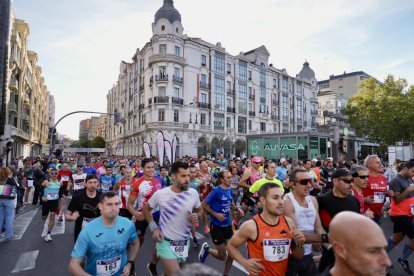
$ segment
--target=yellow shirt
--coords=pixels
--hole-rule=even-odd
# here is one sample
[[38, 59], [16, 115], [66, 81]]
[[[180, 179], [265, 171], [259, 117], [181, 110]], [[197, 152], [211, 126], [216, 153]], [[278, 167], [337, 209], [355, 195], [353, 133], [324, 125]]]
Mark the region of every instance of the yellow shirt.
[[254, 183], [249, 189], [249, 191], [250, 193], [254, 193], [258, 192], [261, 186], [267, 183], [272, 183], [278, 185], [282, 190], [284, 193], [284, 188], [282, 182], [279, 180], [275, 178], [271, 179], [271, 180], [264, 177], [254, 182]]

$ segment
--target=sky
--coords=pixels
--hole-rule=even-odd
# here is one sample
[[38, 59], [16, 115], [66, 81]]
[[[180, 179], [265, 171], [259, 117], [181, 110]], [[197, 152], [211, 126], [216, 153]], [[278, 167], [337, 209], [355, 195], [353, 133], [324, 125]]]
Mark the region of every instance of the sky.
[[[174, 0], [174, 6], [181, 14], [184, 33], [191, 37], [199, 37], [215, 45], [219, 41], [229, 54], [234, 55], [265, 45], [270, 53], [269, 63], [280, 69], [285, 68], [292, 77], [301, 70], [304, 61], [308, 61], [319, 81], [346, 72], [363, 71], [382, 81], [389, 74], [406, 79], [410, 85], [414, 83], [414, 0], [366, 0], [362, 1], [342, 0], [213, 0]], [[162, 6], [163, 0], [13, 0], [12, 6], [16, 17], [26, 21], [30, 26], [29, 49], [38, 53], [38, 63], [41, 67], [49, 91], [54, 95], [56, 104], [56, 120], [70, 112], [80, 110], [106, 112], [106, 95], [118, 78], [120, 61], [130, 62], [137, 48], [142, 48], [152, 37], [152, 25], [156, 11]], [[78, 139], [80, 120], [90, 118], [92, 114], [80, 114], [67, 117], [56, 127], [59, 133]]]

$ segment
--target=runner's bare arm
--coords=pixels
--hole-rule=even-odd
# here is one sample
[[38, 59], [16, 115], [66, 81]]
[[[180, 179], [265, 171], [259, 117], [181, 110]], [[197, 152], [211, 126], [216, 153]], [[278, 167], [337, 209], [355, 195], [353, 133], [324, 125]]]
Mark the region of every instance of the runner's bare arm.
[[127, 208], [129, 212], [131, 215], [135, 216], [136, 211], [134, 207], [135, 199], [136, 201], [137, 196], [132, 194], [131, 192], [129, 195], [129, 196], [127, 204]]
[[297, 229], [296, 225], [291, 218], [287, 217], [285, 217], [290, 229], [291, 229], [290, 235], [293, 241], [294, 241], [292, 245], [292, 254], [295, 259], [300, 260], [304, 257], [304, 252], [303, 245], [305, 241], [305, 237], [303, 233]]
[[69, 264], [69, 272], [74, 276], [88, 276], [91, 274], [86, 273], [84, 269], [82, 268], [82, 264], [84, 263], [83, 259], [74, 258], [72, 257]]
[[251, 174], [251, 170], [246, 170], [243, 175], [240, 181], [239, 181], [238, 185], [243, 188], [248, 188], [246, 189], [250, 188], [250, 185], [247, 184], [247, 180], [250, 178]]

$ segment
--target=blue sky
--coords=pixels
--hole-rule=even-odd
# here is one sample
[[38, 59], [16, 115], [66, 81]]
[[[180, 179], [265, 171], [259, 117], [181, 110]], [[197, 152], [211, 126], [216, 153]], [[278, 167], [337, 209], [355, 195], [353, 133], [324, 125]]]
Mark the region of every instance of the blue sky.
[[[211, 43], [221, 42], [228, 53], [236, 55], [265, 44], [271, 55], [269, 62], [278, 68], [286, 68], [289, 74], [296, 75], [300, 70], [304, 61], [308, 61], [315, 72], [318, 80], [326, 79], [329, 75], [361, 70], [381, 80], [388, 74], [407, 79], [410, 84], [414, 83], [414, 0], [366, 0], [362, 1], [340, 0], [265, 0], [256, 1], [246, 0], [175, 0], [174, 4], [181, 14], [185, 33], [192, 37], [199, 37]], [[39, 60], [48, 88], [55, 97], [57, 119], [69, 112], [77, 110], [106, 111], [106, 96], [108, 91], [117, 80], [121, 59], [130, 62], [136, 48], [142, 48], [152, 35], [151, 27], [155, 12], [163, 5], [161, 0], [13, 0], [13, 9], [17, 18], [25, 20], [30, 26], [29, 48], [39, 54]], [[59, 124], [58, 131], [73, 138], [78, 138], [79, 121], [91, 115], [84, 114], [70, 116]]]

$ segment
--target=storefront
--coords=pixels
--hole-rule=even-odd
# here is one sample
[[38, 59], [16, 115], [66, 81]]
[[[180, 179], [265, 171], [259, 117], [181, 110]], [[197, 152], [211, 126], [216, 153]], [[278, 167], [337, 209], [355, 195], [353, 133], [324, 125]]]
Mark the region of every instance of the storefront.
[[269, 159], [278, 159], [282, 157], [287, 157], [298, 160], [311, 159], [316, 157], [324, 159], [329, 156], [331, 144], [329, 141], [330, 135], [325, 133], [307, 132], [303, 132], [299, 133], [286, 133], [263, 135], [251, 135], [247, 136], [247, 148], [248, 156], [263, 156]]

